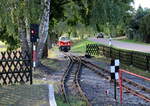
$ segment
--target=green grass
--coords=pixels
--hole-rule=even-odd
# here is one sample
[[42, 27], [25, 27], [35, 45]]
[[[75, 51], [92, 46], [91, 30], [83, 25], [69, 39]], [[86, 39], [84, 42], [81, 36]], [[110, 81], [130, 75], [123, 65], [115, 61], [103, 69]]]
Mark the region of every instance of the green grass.
[[89, 44], [96, 43], [88, 40], [78, 40], [80, 41], [75, 41], [73, 44], [72, 48], [71, 49], [72, 52], [79, 53], [85, 53], [86, 49], [86, 45]]
[[53, 71], [60, 70], [64, 67], [59, 64], [63, 64], [57, 59], [49, 58], [46, 59], [44, 59], [40, 62], [43, 64], [48, 67]]
[[122, 40], [118, 40], [118, 41], [130, 43], [141, 44], [146, 45], [150, 45], [150, 44], [139, 41], [126, 39], [120, 39]]
[[57, 58], [57, 57], [59, 54], [55, 52], [59, 52], [59, 50], [58, 46], [56, 46], [48, 50], [48, 58]]
[[72, 96], [70, 98], [69, 96], [70, 104], [70, 105], [64, 102], [64, 98], [62, 96], [58, 95], [56, 95], [56, 98], [57, 106], [71, 106], [69, 105], [74, 106], [86, 106], [86, 102], [83, 101], [78, 99], [77, 98]]

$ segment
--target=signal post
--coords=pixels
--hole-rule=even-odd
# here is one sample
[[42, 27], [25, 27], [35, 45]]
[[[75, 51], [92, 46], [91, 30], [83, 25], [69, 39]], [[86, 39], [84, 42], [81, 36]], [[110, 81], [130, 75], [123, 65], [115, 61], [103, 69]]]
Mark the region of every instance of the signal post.
[[39, 34], [39, 25], [37, 24], [31, 24], [30, 27], [30, 40], [32, 44], [32, 65], [34, 70], [35, 70], [37, 57], [37, 51], [36, 48], [38, 47], [36, 47], [38, 39], [39, 39], [38, 32]]

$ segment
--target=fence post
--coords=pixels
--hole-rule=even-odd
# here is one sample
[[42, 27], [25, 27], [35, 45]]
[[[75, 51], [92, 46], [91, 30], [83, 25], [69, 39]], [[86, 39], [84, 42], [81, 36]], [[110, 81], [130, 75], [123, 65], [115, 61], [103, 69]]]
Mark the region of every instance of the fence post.
[[131, 56], [130, 61], [131, 66], [133, 63], [133, 52], [130, 52], [130, 58]]
[[112, 48], [110, 46], [110, 53], [109, 51], [110, 55], [109, 53], [111, 59]]
[[102, 46], [103, 57], [104, 55], [105, 57], [104, 52], [104, 46]]
[[146, 59], [147, 63], [146, 61], [147, 70], [149, 70], [149, 58], [150, 57], [146, 56]]
[[97, 53], [98, 57], [100, 55], [100, 51], [98, 43], [97, 45]]
[[87, 43], [86, 48], [86, 54], [88, 54], [88, 47], [89, 47]]
[[121, 61], [120, 53], [120, 49], [119, 52], [119, 60]]
[[31, 62], [30, 65], [30, 70], [31, 68], [30, 75], [30, 85], [33, 84], [32, 73], [32, 60], [29, 62]]

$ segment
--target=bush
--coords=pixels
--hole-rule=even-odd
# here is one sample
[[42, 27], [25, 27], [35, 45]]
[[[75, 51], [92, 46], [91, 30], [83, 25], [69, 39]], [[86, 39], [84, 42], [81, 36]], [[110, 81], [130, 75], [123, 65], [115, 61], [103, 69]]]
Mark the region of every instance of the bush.
[[139, 8], [136, 13], [135, 15], [130, 22], [128, 26], [127, 34], [129, 39], [136, 40], [136, 41], [140, 41], [148, 43], [150, 42], [150, 25], [149, 27], [150, 21], [150, 9], [145, 9]]

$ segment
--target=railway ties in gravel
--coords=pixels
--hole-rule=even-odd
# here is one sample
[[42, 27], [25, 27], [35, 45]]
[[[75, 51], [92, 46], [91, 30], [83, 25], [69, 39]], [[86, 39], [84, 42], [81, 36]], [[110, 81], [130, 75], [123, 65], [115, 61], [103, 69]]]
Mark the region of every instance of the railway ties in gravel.
[[[76, 56], [72, 56], [71, 54], [66, 54], [66, 57], [68, 57], [70, 62], [69, 63], [64, 75], [63, 76], [61, 83], [62, 87], [62, 91], [64, 92], [64, 91], [67, 93], [64, 94], [66, 99], [67, 98], [68, 98], [67, 92], [70, 92], [68, 91], [67, 87], [68, 86], [69, 86], [71, 85], [67, 83], [73, 82], [74, 84], [73, 86], [69, 87], [68, 88], [70, 89], [72, 87], [76, 88], [76, 90], [79, 91], [75, 93], [80, 93], [84, 99], [85, 101], [86, 99], [87, 103], [91, 105], [90, 102], [92, 102], [89, 97], [86, 96], [89, 95], [85, 93], [84, 89], [81, 88], [80, 85], [81, 68], [84, 68], [81, 66], [84, 66], [89, 69], [95, 73], [108, 80], [110, 80], [110, 71], [109, 73], [108, 69], [104, 69], [84, 59]], [[145, 95], [147, 96], [144, 95], [143, 91], [147, 93], [148, 94], [150, 90], [150, 89], [144, 86], [137, 83], [133, 80], [130, 80], [126, 78], [123, 78], [123, 80], [125, 83], [129, 85], [130, 86], [123, 85], [123, 88], [127, 90], [128, 92], [129, 90], [134, 93], [131, 93], [135, 95], [137, 94], [141, 96], [145, 101], [149, 101], [150, 100], [149, 96]], [[74, 67], [77, 69], [73, 72], [68, 72], [73, 70], [71, 69], [73, 68], [70, 67]], [[71, 74], [72, 75], [67, 75], [67, 74]], [[141, 89], [139, 90], [135, 90], [137, 89]], [[66, 101], [70, 101], [68, 99]], [[71, 90], [69, 91], [73, 92]], [[136, 89], [134, 89], [135, 87]], [[142, 94], [141, 92], [142, 90]], [[71, 79], [68, 79], [69, 78]]]
[[80, 76], [82, 65], [81, 59], [82, 58], [73, 56], [65, 55], [68, 57], [69, 61], [67, 68], [65, 71], [63, 76], [61, 80], [61, 88], [64, 96], [65, 102], [67, 102], [71, 106], [69, 98], [70, 95], [68, 94], [73, 91], [75, 94], [76, 92], [76, 96], [79, 92], [80, 95], [78, 95], [79, 97], [82, 96], [82, 100], [83, 99], [86, 101], [87, 105], [87, 106], [91, 106], [91, 105], [86, 95], [83, 91], [81, 87], [80, 86]]
[[[147, 87], [137, 83], [135, 81], [127, 79], [128, 78], [123, 78], [123, 81], [126, 82], [126, 85], [124, 84], [122, 85], [124, 89], [125, 89], [130, 92], [134, 95], [136, 95], [134, 96], [140, 95], [141, 98], [148, 102], [150, 102], [150, 97], [149, 97], [145, 94], [150, 94], [150, 88], [147, 88]], [[83, 59], [82, 61], [84, 65], [93, 71], [97, 74], [107, 79], [110, 79], [110, 71], [109, 71], [98, 66], [94, 64], [93, 64], [90, 62]], [[127, 84], [129, 86], [126, 86]], [[101, 70], [103, 71], [98, 71]], [[141, 90], [136, 90], [139, 89]], [[119, 86], [119, 83], [118, 84]]]

